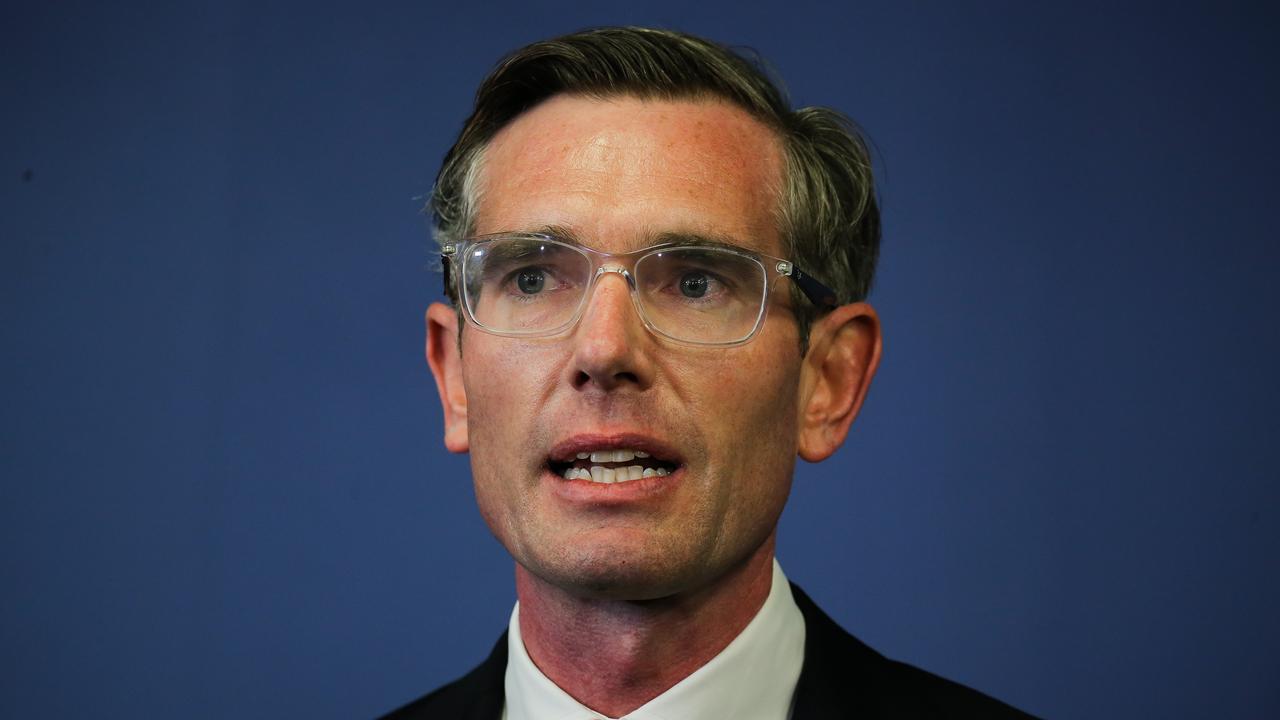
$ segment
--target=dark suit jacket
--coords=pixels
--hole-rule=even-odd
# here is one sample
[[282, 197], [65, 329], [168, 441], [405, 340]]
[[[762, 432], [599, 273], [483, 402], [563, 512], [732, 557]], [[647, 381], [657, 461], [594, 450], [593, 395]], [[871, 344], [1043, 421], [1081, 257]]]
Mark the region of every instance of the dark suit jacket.
[[[906, 664], [887, 659], [845, 631], [811, 601], [806, 594], [793, 584], [792, 591], [805, 620], [806, 630], [803, 666], [795, 692], [792, 720], [821, 720], [832, 718], [1030, 718], [1026, 714], [974, 690]], [[383, 720], [500, 720], [504, 703], [504, 682], [507, 653], [507, 638], [505, 632], [488, 658], [467, 675], [385, 716]]]

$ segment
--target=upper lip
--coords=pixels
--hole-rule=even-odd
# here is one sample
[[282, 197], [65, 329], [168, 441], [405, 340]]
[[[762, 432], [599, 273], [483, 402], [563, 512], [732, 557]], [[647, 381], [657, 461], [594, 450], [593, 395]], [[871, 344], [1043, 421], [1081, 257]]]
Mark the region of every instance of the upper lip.
[[683, 461], [677, 450], [664, 441], [639, 433], [624, 432], [607, 434], [593, 433], [576, 434], [555, 443], [547, 455], [550, 462], [565, 463], [574, 461], [579, 453], [608, 449], [626, 449], [643, 451], [660, 461], [680, 465]]

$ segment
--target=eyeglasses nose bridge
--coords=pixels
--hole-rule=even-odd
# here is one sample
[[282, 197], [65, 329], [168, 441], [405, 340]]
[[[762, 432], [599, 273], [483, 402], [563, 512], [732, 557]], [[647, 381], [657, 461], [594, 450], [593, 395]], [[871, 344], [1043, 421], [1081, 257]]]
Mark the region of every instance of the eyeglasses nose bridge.
[[611, 273], [619, 275], [626, 283], [633, 311], [637, 313], [643, 322], [648, 326], [637, 296], [635, 279], [629, 270], [621, 265], [613, 265], [601, 264], [597, 268], [590, 284], [591, 289], [587, 297], [583, 299], [584, 309], [596, 291], [600, 280], [606, 275]]
[[635, 281], [630, 271], [621, 266], [600, 265], [596, 271], [594, 281], [598, 282], [601, 277], [606, 273], [615, 273], [621, 276], [625, 281], [632, 292], [636, 289]]

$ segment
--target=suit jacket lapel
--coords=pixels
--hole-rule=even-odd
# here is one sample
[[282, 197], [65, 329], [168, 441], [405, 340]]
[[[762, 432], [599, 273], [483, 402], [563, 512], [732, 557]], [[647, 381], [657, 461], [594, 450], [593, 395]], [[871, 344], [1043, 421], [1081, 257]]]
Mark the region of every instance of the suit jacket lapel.
[[876, 717], [878, 680], [884, 669], [884, 658], [849, 634], [827, 615], [797, 585], [791, 584], [792, 592], [805, 620], [806, 633], [803, 665], [796, 689], [791, 720], [822, 720], [826, 718]]
[[465, 677], [462, 682], [466, 687], [462, 694], [467, 700], [466, 706], [458, 708], [460, 720], [501, 720], [505, 700], [505, 673], [507, 661], [508, 636], [505, 630], [486, 660]]

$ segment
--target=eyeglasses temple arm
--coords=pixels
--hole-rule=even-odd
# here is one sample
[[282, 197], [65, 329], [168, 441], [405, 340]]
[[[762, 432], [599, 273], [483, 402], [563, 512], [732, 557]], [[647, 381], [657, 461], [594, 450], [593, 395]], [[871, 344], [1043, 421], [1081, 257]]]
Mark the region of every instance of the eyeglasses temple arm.
[[789, 262], [781, 260], [777, 267], [778, 271], [792, 279], [810, 301], [821, 308], [832, 308], [839, 305], [835, 291]]
[[452, 243], [442, 246], [441, 256], [442, 278], [442, 291], [444, 295], [449, 296], [450, 260], [451, 256], [456, 252], [457, 246]]

